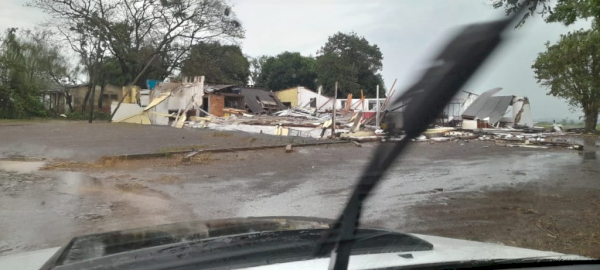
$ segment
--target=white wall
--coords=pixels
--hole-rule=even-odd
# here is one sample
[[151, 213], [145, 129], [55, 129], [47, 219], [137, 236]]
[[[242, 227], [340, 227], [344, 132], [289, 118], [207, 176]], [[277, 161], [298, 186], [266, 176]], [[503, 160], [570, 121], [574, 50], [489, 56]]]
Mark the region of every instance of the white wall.
[[[160, 83], [154, 91], [158, 90], [163, 92], [173, 89], [171, 96], [167, 99], [167, 106], [168, 110], [175, 111], [180, 109], [184, 110], [186, 106], [191, 105], [188, 109], [192, 109], [194, 105], [201, 108], [202, 102], [202, 98], [204, 94], [204, 76], [193, 77], [193, 78], [178, 85], [175, 83]], [[191, 101], [193, 97], [194, 103], [190, 105], [190, 99]]]
[[[377, 98], [366, 98], [364, 102], [364, 111], [367, 112], [376, 112], [376, 106], [375, 106], [371, 109], [369, 109], [369, 103], [374, 101], [376, 105]], [[356, 111], [363, 110], [363, 106], [361, 103], [361, 99], [352, 99], [351, 101], [351, 105], [350, 109]], [[348, 100], [346, 99], [338, 99], [337, 102], [338, 109], [344, 109], [346, 108], [345, 103], [343, 107], [342, 105]], [[381, 105], [380, 104], [380, 109], [382, 109], [385, 98], [380, 98], [379, 101]]]
[[512, 119], [515, 120], [515, 118], [521, 109], [523, 109], [520, 120], [518, 123], [515, 121], [514, 125], [519, 125], [524, 126], [533, 127], [534, 124], [532, 118], [531, 110], [529, 102], [526, 103], [523, 101], [528, 100], [526, 97], [514, 97], [513, 99], [512, 114]]
[[[309, 89], [299, 86], [297, 91], [298, 95], [298, 106], [308, 108], [311, 98], [316, 98], [317, 102], [317, 109], [321, 107], [320, 111], [331, 110], [333, 109], [333, 104], [334, 104], [333, 100], [330, 101], [332, 98], [325, 96], [319, 94]], [[338, 102], [337, 109], [341, 108], [340, 107]]]

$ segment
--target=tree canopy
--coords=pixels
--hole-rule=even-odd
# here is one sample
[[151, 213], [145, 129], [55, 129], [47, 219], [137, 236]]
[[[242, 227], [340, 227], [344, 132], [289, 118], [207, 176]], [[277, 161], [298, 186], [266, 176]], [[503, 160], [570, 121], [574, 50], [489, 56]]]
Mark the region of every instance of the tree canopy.
[[44, 32], [35, 33], [27, 32], [20, 32], [13, 28], [7, 31], [0, 45], [0, 118], [24, 118], [34, 116], [45, 116], [45, 110], [41, 101], [41, 90], [51, 90], [61, 84], [68, 83], [71, 75], [66, 59], [61, 55], [57, 47], [46, 43], [48, 33]]
[[600, 31], [595, 30], [581, 30], [562, 35], [560, 41], [553, 45], [546, 43], [547, 51], [540, 53], [532, 67], [538, 82], [549, 89], [549, 95], [559, 97], [567, 100], [571, 106], [582, 108], [585, 115], [585, 131], [590, 132], [595, 131], [600, 109]]
[[528, 9], [516, 27], [522, 26], [528, 18], [537, 14], [541, 15], [545, 20], [547, 22], [558, 22], [568, 26], [572, 24], [579, 19], [592, 18], [596, 21], [600, 18], [600, 2], [592, 0], [559, 0], [555, 1], [545, 0], [496, 0], [492, 3], [494, 8], [503, 8], [507, 16], [516, 12], [521, 8], [526, 8]]
[[521, 8], [528, 8], [527, 12], [516, 27], [522, 26], [528, 18], [536, 14], [540, 14], [546, 22], [557, 22], [568, 26], [581, 19], [592, 19], [592, 27], [588, 30], [578, 30], [561, 36], [560, 41], [553, 45], [546, 43], [547, 51], [539, 54], [533, 66], [538, 82], [550, 89], [548, 94], [565, 99], [574, 107], [579, 107], [583, 110], [585, 117], [585, 128], [587, 132], [595, 131], [599, 112], [600, 100], [599, 86], [600, 72], [598, 56], [600, 49], [597, 45], [600, 40], [598, 30], [600, 15], [600, 1], [582, 0], [559, 0], [555, 1], [545, 0], [496, 0], [493, 4], [494, 8], [504, 8], [507, 15], [513, 14]]
[[208, 83], [225, 84], [240, 84], [245, 85], [250, 75], [250, 65], [247, 58], [243, 54], [239, 46], [231, 45], [222, 45], [217, 42], [208, 43], [203, 42], [194, 45], [189, 55], [183, 63], [183, 66], [181, 71], [183, 76], [193, 76], [204, 75]]
[[[244, 31], [231, 8], [224, 0], [179, 0], [175, 1], [163, 0], [159, 1], [151, 0], [30, 0], [28, 5], [40, 8], [52, 18], [52, 25], [56, 27], [69, 43], [79, 46], [95, 46], [97, 52], [105, 48], [108, 55], [115, 58], [126, 80], [131, 83], [154, 56], [158, 56], [158, 65], [152, 65], [147, 73], [152, 73], [160, 79], [164, 79], [174, 71], [181, 68], [193, 45], [203, 42], [224, 39], [232, 40], [244, 37]], [[137, 84], [143, 84], [143, 76]], [[79, 40], [88, 40], [81, 44]]]
[[270, 57], [262, 64], [260, 74], [255, 84], [258, 86], [263, 86], [275, 91], [297, 86], [304, 86], [314, 90], [317, 87], [316, 82], [317, 75], [315, 71], [315, 58], [308, 56], [303, 56], [297, 52], [284, 52], [274, 57]]
[[362, 88], [366, 96], [374, 98], [377, 84], [381, 86], [382, 91], [385, 91], [383, 80], [379, 73], [382, 69], [382, 64], [383, 56], [379, 48], [376, 44], [371, 45], [364, 37], [360, 37], [356, 33], [352, 32], [348, 34], [339, 32], [329, 38], [325, 45], [317, 52], [317, 64], [318, 82], [328, 91], [334, 90], [334, 83], [338, 80], [338, 88], [342, 93], [347, 94], [351, 93], [358, 97]]
[[248, 56], [249, 61], [250, 65], [250, 78], [255, 86], [262, 86], [258, 84], [259, 78], [262, 71], [262, 67], [267, 60], [268, 60], [269, 56], [264, 55], [256, 57], [252, 57]]

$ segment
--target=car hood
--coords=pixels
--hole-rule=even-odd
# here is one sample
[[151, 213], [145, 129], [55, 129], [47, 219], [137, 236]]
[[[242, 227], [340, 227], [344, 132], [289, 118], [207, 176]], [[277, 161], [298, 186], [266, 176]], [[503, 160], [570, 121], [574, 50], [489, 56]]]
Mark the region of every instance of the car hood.
[[[36, 269], [57, 263], [66, 263], [98, 258], [127, 251], [213, 237], [224, 237], [254, 232], [279, 231], [292, 231], [316, 229], [328, 229], [332, 221], [327, 219], [296, 217], [262, 217], [260, 218], [242, 218], [192, 222], [163, 225], [153, 227], [119, 231], [88, 235], [74, 238], [65, 246], [15, 254], [0, 257], [0, 269]], [[518, 248], [495, 244], [469, 241], [417, 234], [403, 234], [419, 246], [428, 248], [416, 249], [404, 252], [352, 255], [350, 269], [378, 268], [382, 267], [467, 260], [512, 259], [538, 257], [557, 257], [577, 259], [584, 258], [577, 256], [568, 256], [558, 253]], [[329, 258], [320, 258], [301, 261], [259, 266], [249, 269], [276, 269], [280, 268], [293, 269], [327, 269]]]
[[[541, 260], [590, 260], [590, 258], [576, 255], [572, 255], [506, 246], [501, 244], [479, 242], [418, 234], [410, 234], [427, 241], [435, 246], [432, 250], [426, 251], [416, 251], [412, 252], [371, 254], [352, 256], [349, 263], [348, 269], [383, 269], [404, 266], [412, 266], [445, 263], [450, 263], [474, 261], [507, 260], [513, 260], [537, 258]], [[288, 269], [290, 270], [311, 269], [328, 269], [330, 262], [329, 257], [309, 260], [286, 263], [246, 268], [244, 269], [261, 270]]]

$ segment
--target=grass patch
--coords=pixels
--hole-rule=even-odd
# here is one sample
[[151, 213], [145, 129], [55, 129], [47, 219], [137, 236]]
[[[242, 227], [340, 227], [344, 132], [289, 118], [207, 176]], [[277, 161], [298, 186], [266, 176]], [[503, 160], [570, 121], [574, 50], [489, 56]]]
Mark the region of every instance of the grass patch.
[[211, 137], [229, 137], [234, 136], [230, 133], [229, 133], [221, 131], [216, 131], [218, 132], [213, 132], [211, 135]]
[[[89, 117], [90, 113], [88, 112], [81, 113], [81, 111], [77, 111], [73, 112], [69, 112], [64, 115], [68, 116], [66, 118], [62, 118], [60, 119], [69, 120], [89, 120]], [[95, 111], [93, 116], [93, 120], [102, 120], [106, 121], [110, 118], [111, 114], [100, 111]]]
[[[563, 129], [563, 130], [575, 128], [583, 128], [585, 127], [584, 123], [557, 123], [555, 124], [562, 125]], [[553, 128], [553, 123], [549, 122], [539, 122], [534, 124], [536, 125], [534, 126], [544, 127], [542, 128], [551, 129]], [[600, 125], [597, 125], [596, 130], [600, 132]]]

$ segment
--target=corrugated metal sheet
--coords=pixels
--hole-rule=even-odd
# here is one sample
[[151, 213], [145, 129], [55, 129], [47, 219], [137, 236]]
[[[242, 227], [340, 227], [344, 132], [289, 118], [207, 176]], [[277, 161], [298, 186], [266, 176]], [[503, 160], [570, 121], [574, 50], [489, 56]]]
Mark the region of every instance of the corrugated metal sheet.
[[281, 110], [286, 107], [278, 100], [274, 94], [270, 92], [263, 89], [257, 88], [242, 88], [241, 94], [245, 96], [246, 106], [254, 113], [259, 114], [264, 113], [268, 113], [268, 111], [264, 109], [260, 101], [273, 102], [275, 110]]
[[215, 85], [207, 84], [206, 86], [206, 90], [215, 90], [217, 91], [228, 88], [235, 86], [236, 85], [229, 85], [221, 84]]
[[482, 119], [489, 118], [489, 123], [493, 125], [499, 121], [505, 114], [513, 99], [513, 96], [505, 96], [493, 97], [481, 95], [471, 106], [468, 107], [462, 115], [463, 118], [468, 119]]
[[502, 90], [502, 88], [496, 88], [489, 90], [482, 93], [477, 99], [472, 102], [462, 114], [463, 117], [467, 117], [469, 119], [474, 119], [476, 113], [484, 106], [488, 99], [498, 92]]

